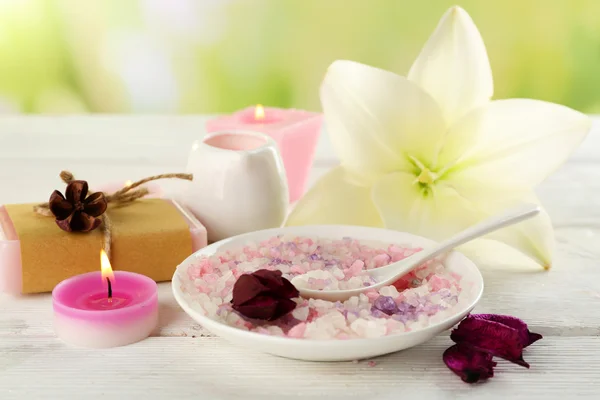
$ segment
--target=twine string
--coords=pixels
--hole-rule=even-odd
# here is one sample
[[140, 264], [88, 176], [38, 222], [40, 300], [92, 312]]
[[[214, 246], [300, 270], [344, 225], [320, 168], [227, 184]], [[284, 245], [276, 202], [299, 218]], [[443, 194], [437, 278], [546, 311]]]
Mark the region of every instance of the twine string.
[[[149, 194], [148, 188], [138, 188], [139, 186], [152, 181], [163, 179], [180, 179], [189, 181], [193, 180], [193, 175], [186, 173], [166, 173], [152, 176], [136, 181], [111, 194], [104, 193], [107, 203], [114, 203], [122, 205], [128, 204]], [[102, 221], [103, 239], [103, 248], [109, 259], [111, 258], [112, 224], [107, 210], [101, 217]], [[46, 216], [53, 216], [48, 203], [49, 202], [38, 204], [33, 207], [34, 212]], [[67, 185], [76, 179], [70, 171], [61, 171], [60, 176], [61, 180]], [[89, 191], [90, 195], [94, 192]]]

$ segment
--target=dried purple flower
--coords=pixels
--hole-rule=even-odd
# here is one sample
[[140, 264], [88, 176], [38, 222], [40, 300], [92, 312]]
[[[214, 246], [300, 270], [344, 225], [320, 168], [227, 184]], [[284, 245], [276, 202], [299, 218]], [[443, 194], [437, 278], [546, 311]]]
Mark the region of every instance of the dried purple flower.
[[282, 277], [282, 272], [278, 270], [273, 271], [262, 269], [253, 273], [240, 276], [234, 285], [232, 295], [232, 308], [245, 317], [271, 321], [280, 318], [295, 309], [297, 303], [291, 299], [299, 296], [299, 291], [292, 285], [290, 281]]
[[493, 369], [496, 365], [491, 354], [476, 350], [470, 347], [464, 345], [456, 344], [447, 349], [443, 354], [443, 360], [447, 367], [460, 377], [465, 383], [474, 383], [494, 376]]
[[454, 342], [468, 345], [480, 351], [484, 351], [522, 366], [529, 368], [529, 364], [523, 360], [522, 352], [523, 348], [540, 339], [542, 335], [534, 334], [530, 334], [525, 323], [517, 318], [505, 316], [481, 315], [470, 315], [463, 320], [452, 332], [450, 337]]
[[398, 312], [398, 307], [395, 301], [392, 297], [388, 296], [379, 296], [374, 302], [372, 308], [380, 311], [388, 315], [394, 314]]
[[470, 317], [483, 320], [487, 320], [497, 322], [515, 329], [518, 331], [520, 340], [523, 348], [525, 348], [537, 341], [543, 338], [543, 336], [539, 334], [530, 332], [526, 323], [518, 318], [510, 316], [505, 315], [485, 314], [473, 314], [475, 315], [470, 315]]
[[492, 361], [492, 356], [497, 356], [522, 366], [529, 368], [529, 364], [523, 360], [522, 352], [524, 348], [541, 339], [542, 335], [530, 332], [526, 323], [517, 318], [505, 315], [483, 314], [474, 314], [466, 317], [451, 334], [450, 338], [457, 344], [447, 349], [443, 356], [444, 361], [448, 367], [466, 382], [473, 383], [493, 376], [493, 367], [497, 364]]

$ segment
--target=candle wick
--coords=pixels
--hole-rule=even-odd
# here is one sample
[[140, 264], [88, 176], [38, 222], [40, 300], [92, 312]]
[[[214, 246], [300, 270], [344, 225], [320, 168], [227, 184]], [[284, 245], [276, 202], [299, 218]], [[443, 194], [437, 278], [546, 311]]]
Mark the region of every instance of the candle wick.
[[109, 302], [112, 302], [112, 285], [110, 280], [111, 279], [107, 277], [106, 279], [108, 284], [108, 298]]

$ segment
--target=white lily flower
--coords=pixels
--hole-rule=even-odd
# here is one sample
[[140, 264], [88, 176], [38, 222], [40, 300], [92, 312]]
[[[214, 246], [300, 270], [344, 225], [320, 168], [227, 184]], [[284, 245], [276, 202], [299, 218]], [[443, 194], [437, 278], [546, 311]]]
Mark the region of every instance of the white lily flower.
[[[492, 74], [483, 40], [469, 15], [460, 7], [453, 7], [444, 16], [411, 68], [407, 78], [382, 70], [350, 61], [336, 61], [329, 67], [321, 88], [321, 98], [328, 132], [341, 164], [324, 175], [298, 203], [286, 221], [286, 225], [327, 224], [347, 224], [386, 227], [441, 240], [491, 215], [523, 201], [539, 203], [532, 188], [561, 165], [581, 142], [591, 127], [591, 120], [583, 114], [563, 106], [536, 100], [518, 99], [490, 101], [493, 91]], [[514, 247], [546, 268], [551, 265], [554, 240], [551, 222], [545, 211], [535, 218], [500, 231], [490, 237]]]

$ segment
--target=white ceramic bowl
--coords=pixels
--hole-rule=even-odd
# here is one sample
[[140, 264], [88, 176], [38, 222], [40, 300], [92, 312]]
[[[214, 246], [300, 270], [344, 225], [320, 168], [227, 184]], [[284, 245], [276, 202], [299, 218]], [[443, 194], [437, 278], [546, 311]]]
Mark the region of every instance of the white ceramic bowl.
[[459, 252], [451, 252], [444, 261], [446, 268], [462, 276], [461, 287], [466, 296], [466, 301], [461, 301], [455, 308], [455, 313], [446, 319], [422, 329], [370, 339], [324, 340], [300, 339], [271, 336], [239, 329], [219, 322], [201, 314], [192, 306], [190, 297], [181, 290], [181, 279], [187, 279], [185, 272], [188, 266], [198, 257], [210, 255], [219, 250], [239, 248], [250, 242], [257, 242], [279, 234], [286, 234], [337, 239], [347, 236], [360, 240], [369, 240], [423, 247], [434, 244], [432, 240], [406, 233], [384, 229], [353, 226], [327, 225], [277, 228], [253, 232], [226, 239], [208, 246], [196, 252], [179, 265], [172, 279], [172, 287], [175, 298], [184, 311], [205, 328], [214, 334], [230, 342], [270, 354], [288, 358], [312, 361], [348, 361], [369, 358], [398, 351], [418, 345], [455, 325], [471, 311], [479, 300], [483, 291], [483, 279], [475, 264]]

